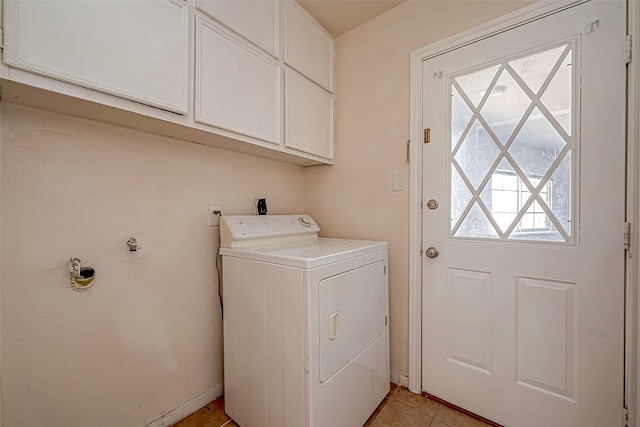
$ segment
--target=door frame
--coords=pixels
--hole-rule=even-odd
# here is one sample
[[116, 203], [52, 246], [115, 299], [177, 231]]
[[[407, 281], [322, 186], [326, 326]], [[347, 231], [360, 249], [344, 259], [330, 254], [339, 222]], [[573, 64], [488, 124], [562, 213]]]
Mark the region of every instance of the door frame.
[[[582, 3], [588, 0], [561, 0], [549, 2], [538, 2], [463, 32], [415, 50], [411, 54], [410, 101], [410, 176], [409, 293], [409, 357], [408, 388], [415, 393], [422, 392], [422, 200], [422, 90], [422, 62], [428, 59]], [[640, 381], [640, 339], [636, 336], [640, 330], [638, 275], [640, 268], [640, 233], [636, 232], [639, 216], [637, 205], [640, 201], [640, 48], [640, 0], [627, 0], [627, 32], [634, 42], [631, 49], [632, 59], [627, 70], [627, 169], [626, 219], [632, 224], [631, 247], [626, 256], [625, 317], [625, 400], [628, 410], [628, 426], [640, 427], [636, 420], [640, 420], [640, 394], [636, 388]], [[621, 223], [621, 245], [623, 231]]]

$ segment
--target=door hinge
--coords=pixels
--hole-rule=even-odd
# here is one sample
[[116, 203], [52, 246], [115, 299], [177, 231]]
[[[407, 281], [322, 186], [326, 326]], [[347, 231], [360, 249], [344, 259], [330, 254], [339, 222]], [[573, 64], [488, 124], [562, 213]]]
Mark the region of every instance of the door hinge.
[[410, 139], [408, 139], [406, 145], [406, 162], [409, 163], [410, 163]]
[[629, 426], [629, 411], [628, 407], [624, 406], [622, 409], [622, 426], [625, 427]]
[[632, 37], [629, 33], [625, 38], [625, 56], [626, 64], [630, 64], [632, 59]]
[[624, 232], [623, 237], [624, 243], [624, 247], [625, 251], [630, 249], [631, 239], [631, 225], [629, 222], [625, 222], [624, 225]]
[[4, 35], [3, 30], [4, 29], [0, 28], [0, 48], [4, 48]]
[[388, 274], [387, 273], [387, 267], [388, 266], [384, 265], [384, 275]]
[[426, 143], [430, 143], [430, 128], [425, 128], [423, 132], [423, 141], [426, 145]]

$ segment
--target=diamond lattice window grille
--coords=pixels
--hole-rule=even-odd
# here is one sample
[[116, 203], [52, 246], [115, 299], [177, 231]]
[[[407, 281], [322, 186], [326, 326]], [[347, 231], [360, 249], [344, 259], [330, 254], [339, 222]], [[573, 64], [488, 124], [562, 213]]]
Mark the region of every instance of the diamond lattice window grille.
[[555, 242], [570, 243], [573, 235], [572, 178], [572, 153], [575, 143], [574, 133], [575, 105], [573, 85], [575, 69], [574, 62], [575, 44], [571, 42], [522, 57], [508, 59], [479, 70], [450, 77], [450, 128], [451, 150], [449, 156], [451, 205], [451, 233], [452, 237]]

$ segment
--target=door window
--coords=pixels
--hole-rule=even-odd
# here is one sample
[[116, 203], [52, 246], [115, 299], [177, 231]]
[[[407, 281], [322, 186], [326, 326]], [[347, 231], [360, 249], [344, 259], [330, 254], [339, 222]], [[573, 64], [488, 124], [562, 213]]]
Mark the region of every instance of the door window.
[[576, 92], [573, 87], [576, 73], [575, 40], [527, 55], [511, 58], [449, 78], [450, 101], [449, 108], [451, 149], [448, 161], [450, 169], [451, 221], [450, 236], [456, 238], [475, 238], [511, 241], [518, 240], [573, 243], [575, 218], [572, 155], [575, 151]]

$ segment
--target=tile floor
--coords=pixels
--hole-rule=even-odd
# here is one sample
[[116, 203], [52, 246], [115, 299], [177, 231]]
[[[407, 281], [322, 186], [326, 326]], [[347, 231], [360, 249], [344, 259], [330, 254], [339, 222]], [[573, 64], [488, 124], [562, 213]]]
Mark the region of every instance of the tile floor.
[[[364, 427], [419, 427], [489, 427], [490, 425], [450, 408], [435, 401], [410, 392], [405, 388], [392, 385], [392, 389], [387, 396], [367, 421]], [[224, 399], [220, 397], [174, 425], [174, 427], [236, 427], [239, 426], [224, 413]]]

